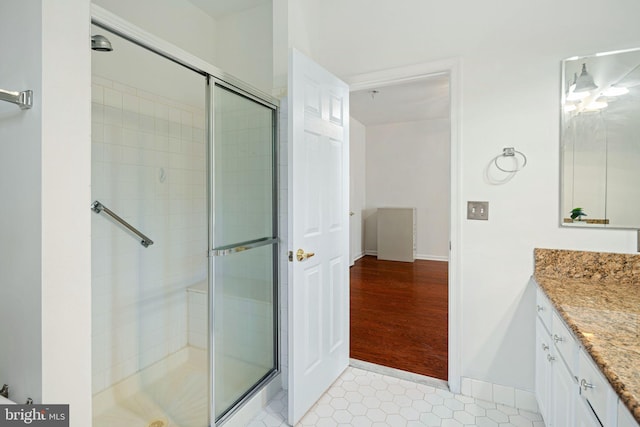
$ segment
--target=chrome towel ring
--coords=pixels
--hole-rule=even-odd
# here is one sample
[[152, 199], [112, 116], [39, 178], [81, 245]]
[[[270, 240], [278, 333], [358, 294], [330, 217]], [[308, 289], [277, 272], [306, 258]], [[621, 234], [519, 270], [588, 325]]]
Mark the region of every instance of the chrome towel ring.
[[[516, 150], [512, 147], [503, 148], [502, 153], [494, 157], [493, 162], [498, 169], [504, 172], [509, 173], [515, 173], [520, 171], [526, 166], [527, 162], [527, 158], [525, 154], [521, 152]], [[499, 164], [499, 159], [504, 157], [513, 157], [516, 165], [513, 169], [506, 169]], [[518, 160], [517, 155], [519, 155], [522, 159], [522, 164]]]

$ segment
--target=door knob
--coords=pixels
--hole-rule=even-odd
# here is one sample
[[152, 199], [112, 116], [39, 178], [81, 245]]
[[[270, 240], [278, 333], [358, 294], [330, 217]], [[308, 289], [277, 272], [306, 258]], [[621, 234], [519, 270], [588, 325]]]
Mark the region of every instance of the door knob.
[[306, 253], [305, 253], [303, 249], [298, 249], [296, 253], [296, 257], [298, 261], [302, 261], [312, 257], [316, 254], [312, 252]]
[[354, 216], [356, 214], [352, 211], [350, 211], [349, 215], [352, 216]]

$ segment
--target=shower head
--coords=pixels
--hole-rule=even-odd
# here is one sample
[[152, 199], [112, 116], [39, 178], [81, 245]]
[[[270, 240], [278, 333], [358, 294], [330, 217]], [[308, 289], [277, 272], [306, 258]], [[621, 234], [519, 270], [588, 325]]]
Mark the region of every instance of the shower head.
[[91, 48], [96, 51], [108, 52], [113, 50], [111, 43], [107, 38], [101, 35], [95, 35], [91, 37]]

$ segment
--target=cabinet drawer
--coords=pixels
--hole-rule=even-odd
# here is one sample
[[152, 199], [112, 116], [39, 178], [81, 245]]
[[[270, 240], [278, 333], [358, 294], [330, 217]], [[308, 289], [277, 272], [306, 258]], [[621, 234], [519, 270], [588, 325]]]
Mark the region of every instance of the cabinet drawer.
[[583, 351], [579, 351], [579, 379], [580, 393], [582, 397], [590, 406], [604, 427], [615, 427], [616, 423], [617, 407], [616, 408], [617, 398], [612, 388], [604, 376], [599, 370], [589, 356]]
[[557, 312], [553, 311], [552, 316], [552, 326], [551, 330], [552, 334], [552, 339], [559, 353], [569, 369], [571, 375], [576, 377], [578, 370], [578, 354], [579, 346], [577, 341]]
[[536, 307], [537, 313], [545, 327], [546, 327], [548, 331], [551, 331], [551, 326], [552, 307], [550, 302], [542, 290], [538, 287], [536, 290]]

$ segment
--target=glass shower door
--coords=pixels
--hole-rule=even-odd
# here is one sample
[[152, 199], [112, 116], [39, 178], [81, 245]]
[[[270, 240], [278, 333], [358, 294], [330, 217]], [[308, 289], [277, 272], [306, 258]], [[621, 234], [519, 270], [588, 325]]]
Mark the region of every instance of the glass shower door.
[[213, 306], [214, 318], [214, 372], [215, 418], [219, 420], [232, 413], [236, 406], [277, 370], [277, 291], [277, 230], [274, 119], [274, 109], [217, 84], [213, 94], [215, 116], [214, 120], [213, 179], [213, 228], [212, 245], [214, 284]]

